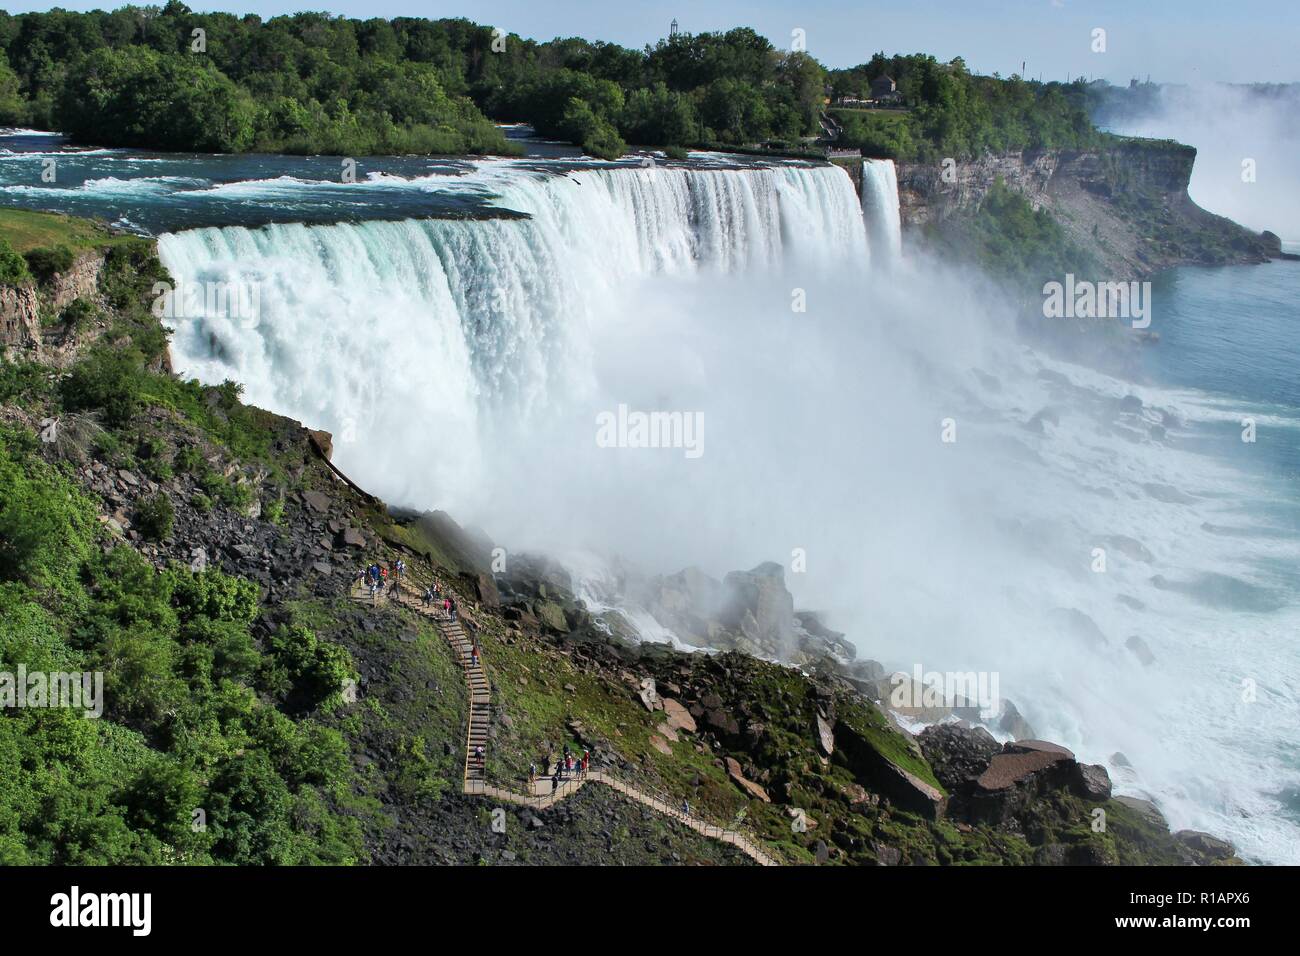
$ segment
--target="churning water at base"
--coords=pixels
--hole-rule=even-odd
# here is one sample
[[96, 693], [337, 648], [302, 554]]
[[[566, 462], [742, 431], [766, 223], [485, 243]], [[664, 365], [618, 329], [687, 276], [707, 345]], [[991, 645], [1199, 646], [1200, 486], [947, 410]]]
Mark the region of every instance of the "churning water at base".
[[[999, 299], [975, 277], [911, 257], [884, 283], [867, 268], [869, 252], [880, 255], [879, 218], [860, 207], [846, 175], [832, 168], [793, 167], [761, 170], [507, 170], [496, 185], [497, 205], [528, 217], [195, 230], [162, 236], [159, 250], [176, 280], [253, 282], [261, 291], [257, 323], [204, 314], [176, 323], [172, 357], [182, 374], [244, 382], [248, 400], [336, 433], [336, 462], [390, 502], [445, 509], [484, 528], [506, 547], [622, 555], [658, 572], [695, 564], [714, 574], [804, 552], [808, 573], [786, 575], [800, 606], [819, 607], [864, 653], [905, 669], [994, 671], [1040, 733], [1110, 767], [1119, 789], [1154, 796], [1175, 824], [1229, 836], [1250, 859], [1297, 863], [1300, 828], [1284, 796], [1300, 787], [1291, 738], [1297, 718], [1295, 536], [1267, 534], [1285, 488], [1263, 484], [1218, 444], [1231, 403], [1188, 387], [1137, 386], [1038, 354], [1016, 341]], [[596, 416], [620, 406], [701, 414], [704, 452], [596, 446]], [[1061, 625], [1060, 607], [1087, 614], [1107, 641], [1096, 647]], [[1156, 658], [1144, 667], [1123, 643], [1140, 635]], [[867, 183], [888, 192], [890, 174], [876, 166]], [[1098, 546], [1110, 556], [1105, 574], [1090, 568]], [[1296, 416], [1280, 410], [1268, 422], [1293, 429]], [[1239, 696], [1245, 678], [1259, 689], [1254, 704]], [[1136, 768], [1127, 776], [1110, 756], [1119, 750]], [[956, 442], [942, 442], [945, 419], [955, 423]]]

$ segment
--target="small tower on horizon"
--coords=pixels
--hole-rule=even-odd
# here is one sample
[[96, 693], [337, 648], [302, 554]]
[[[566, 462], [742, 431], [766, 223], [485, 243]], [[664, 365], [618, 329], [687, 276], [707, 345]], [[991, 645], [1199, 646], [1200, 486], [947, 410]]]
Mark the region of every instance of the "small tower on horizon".
[[674, 17], [670, 24], [670, 29], [669, 38], [675, 38], [678, 34], [679, 27], [678, 22]]

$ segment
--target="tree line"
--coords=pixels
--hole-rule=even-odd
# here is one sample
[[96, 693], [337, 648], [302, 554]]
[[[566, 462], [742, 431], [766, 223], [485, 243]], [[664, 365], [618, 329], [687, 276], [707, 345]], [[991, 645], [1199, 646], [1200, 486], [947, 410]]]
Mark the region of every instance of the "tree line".
[[959, 59], [945, 65], [923, 55], [887, 58], [883, 53], [853, 69], [828, 71], [805, 51], [782, 51], [750, 28], [673, 36], [639, 50], [576, 38], [535, 42], [463, 19], [349, 19], [311, 12], [273, 18], [195, 13], [177, 0], [161, 8], [128, 6], [109, 12], [0, 14], [0, 123], [60, 130], [82, 143], [182, 151], [323, 153], [336, 155], [518, 152], [494, 123], [524, 121], [543, 135], [573, 142], [592, 155], [615, 159], [630, 144], [675, 148], [696, 145], [795, 147], [820, 132], [818, 119], [830, 96], [863, 92], [875, 77], [888, 73], [897, 79], [905, 108], [891, 115], [841, 113], [845, 142], [874, 155], [912, 158], [1031, 146], [1073, 145], [1093, 132], [1079, 97], [1066, 87], [970, 75]]

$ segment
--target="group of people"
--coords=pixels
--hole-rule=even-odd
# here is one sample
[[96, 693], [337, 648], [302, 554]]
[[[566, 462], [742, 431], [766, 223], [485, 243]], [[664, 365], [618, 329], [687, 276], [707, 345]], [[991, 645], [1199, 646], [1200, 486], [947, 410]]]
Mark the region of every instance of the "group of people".
[[[555, 761], [555, 769], [551, 776], [551, 791], [555, 792], [563, 780], [571, 775], [576, 779], [582, 779], [586, 777], [590, 763], [590, 752], [584, 748], [580, 758], [566, 744], [563, 749], [563, 754], [560, 760]], [[537, 778], [537, 767], [535, 763], [530, 765], [530, 777], [529, 781], [531, 789]]]
[[449, 593], [443, 596], [438, 581], [435, 579], [425, 590], [422, 598], [423, 604], [427, 607], [437, 608], [440, 604], [445, 617], [450, 621], [456, 620], [457, 608], [456, 603]]
[[[400, 597], [401, 587], [407, 574], [407, 563], [399, 557], [391, 566], [375, 562], [359, 570], [352, 582], [368, 589], [372, 603], [377, 603], [379, 595], [384, 595], [391, 599]], [[449, 592], [445, 592], [436, 578], [423, 590], [422, 603], [427, 608], [440, 608], [447, 619], [452, 621], [456, 620], [458, 609], [455, 601]]]
[[390, 568], [377, 562], [359, 570], [354, 581], [368, 588], [372, 603], [376, 603], [379, 595], [383, 593], [391, 598], [399, 596], [401, 584], [404, 579], [407, 565], [399, 558]]

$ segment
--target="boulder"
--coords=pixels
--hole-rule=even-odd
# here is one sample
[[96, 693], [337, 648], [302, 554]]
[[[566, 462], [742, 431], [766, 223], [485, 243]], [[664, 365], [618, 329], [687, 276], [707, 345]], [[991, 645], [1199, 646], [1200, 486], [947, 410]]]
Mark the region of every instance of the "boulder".
[[1174, 833], [1174, 839], [1195, 853], [1213, 860], [1226, 860], [1235, 856], [1235, 850], [1231, 843], [1201, 831], [1189, 830], [1181, 830]]
[[342, 699], [345, 704], [352, 704], [356, 703], [358, 696], [357, 691], [358, 689], [356, 680], [349, 678], [344, 680], [340, 691]]
[[761, 800], [766, 803], [771, 803], [771, 800], [764, 788], [745, 777], [738, 761], [731, 757], [726, 757], [725, 764], [729, 777], [744, 791], [752, 797]]
[[304, 503], [314, 512], [321, 514], [327, 513], [330, 505], [330, 498], [322, 492], [311, 490], [301, 492], [301, 497]]
[[667, 724], [675, 729], [695, 733], [697, 729], [695, 720], [683, 705], [676, 700], [669, 698], [661, 698]]
[[638, 696], [641, 701], [648, 711], [653, 712], [662, 708], [657, 692], [655, 682], [653, 678], [645, 678], [640, 682], [640, 686], [638, 690]]
[[563, 608], [551, 601], [539, 601], [535, 607], [536, 616], [542, 625], [551, 632], [559, 634], [567, 633], [569, 629]]
[[834, 738], [832, 724], [819, 714], [814, 718], [818, 744], [824, 756], [831, 756], [834, 750]]
[[1022, 716], [1014, 704], [1008, 700], [1002, 700], [997, 729], [1003, 733], [1010, 734], [1016, 741], [1035, 738], [1035, 732], [1031, 726]]
[[676, 742], [680, 739], [676, 731], [666, 722], [661, 722], [656, 728], [657, 732], [666, 739], [672, 742]]
[[672, 750], [667, 740], [663, 737], [657, 734], [651, 734], [649, 740], [651, 746], [661, 753], [667, 756], [672, 756]]
[[1168, 824], [1162, 813], [1154, 803], [1146, 799], [1129, 796], [1118, 796], [1113, 799], [1118, 803], [1132, 811], [1145, 823], [1163, 830], [1168, 830]]
[[322, 430], [307, 429], [308, 436], [310, 441], [316, 448], [322, 457], [328, 461], [332, 459], [333, 444], [332, 433]]
[[[852, 722], [841, 718], [834, 727], [836, 745], [856, 778], [866, 784], [869, 788], [905, 810], [932, 820], [942, 818], [947, 806], [947, 798], [945, 794], [896, 762], [886, 751], [887, 747], [884, 738], [892, 735], [903, 736], [891, 728], [869, 728], [864, 725], [861, 729]], [[905, 738], [910, 748], [916, 746], [915, 741]]]
[[924, 756], [942, 785], [951, 792], [969, 792], [974, 781], [987, 770], [992, 758], [1003, 749], [994, 737], [983, 727], [966, 727], [959, 724], [940, 724], [926, 727], [917, 738]]
[[1072, 783], [1072, 787], [1077, 794], [1085, 799], [1093, 801], [1104, 801], [1109, 799], [1111, 795], [1111, 782], [1106, 768], [1101, 765], [1077, 764], [1076, 775]]
[[873, 847], [878, 865], [883, 866], [896, 866], [900, 864], [902, 859], [902, 852], [897, 848], [878, 843], [874, 843]]
[[1075, 779], [1077, 765], [1073, 754], [1065, 747], [1039, 740], [1027, 740], [1006, 744], [1001, 752], [993, 756], [988, 767], [974, 782], [969, 803], [972, 819], [995, 824], [1004, 823], [1017, 815], [1047, 791], [1063, 789]]
[[479, 603], [486, 607], [495, 608], [499, 606], [501, 602], [499, 592], [493, 575], [487, 572], [478, 572], [474, 578], [474, 588], [476, 597]]
[[728, 735], [735, 735], [739, 733], [740, 729], [738, 721], [728, 713], [720, 708], [716, 708], [705, 712], [705, 720], [708, 725], [721, 732]]

